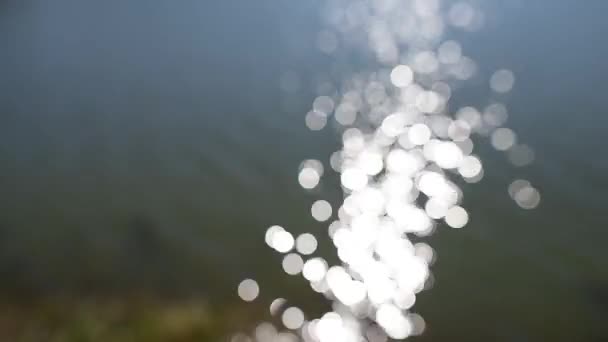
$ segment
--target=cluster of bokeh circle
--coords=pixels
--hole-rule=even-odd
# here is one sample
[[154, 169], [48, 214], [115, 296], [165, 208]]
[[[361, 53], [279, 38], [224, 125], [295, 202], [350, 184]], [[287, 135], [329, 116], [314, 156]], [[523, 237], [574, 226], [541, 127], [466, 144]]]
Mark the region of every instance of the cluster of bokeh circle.
[[[498, 151], [504, 152], [511, 163], [518, 168], [534, 161], [534, 150], [518, 141], [516, 133], [507, 127], [508, 111], [505, 104], [495, 101], [482, 108], [469, 107], [453, 108], [449, 107], [452, 90], [474, 77], [478, 71], [475, 61], [465, 54], [459, 41], [443, 38], [448, 30], [474, 31], [483, 27], [484, 16], [477, 3], [464, 1], [415, 0], [328, 0], [322, 12], [327, 27], [318, 34], [317, 46], [321, 52], [336, 57], [336, 69], [342, 69], [340, 54], [346, 51], [370, 55], [375, 59], [374, 67], [355, 71], [351, 68], [332, 84], [320, 84], [316, 98], [304, 120], [310, 131], [322, 130], [332, 119], [342, 137], [342, 148], [325, 161], [310, 159], [301, 163], [296, 179], [304, 190], [316, 189], [326, 170], [326, 165], [338, 173], [344, 195], [342, 203], [334, 210], [329, 202], [322, 199], [315, 201], [310, 208], [311, 216], [321, 223], [337, 216], [328, 226], [327, 235], [335, 246], [340, 263], [332, 266], [323, 257], [315, 256], [319, 237], [309, 233], [294, 235], [279, 225], [270, 226], [265, 233], [265, 243], [283, 256], [281, 267], [285, 273], [296, 276], [301, 274], [314, 290], [332, 302], [332, 310], [319, 317], [309, 317], [299, 308], [286, 305], [287, 299], [277, 298], [269, 305], [271, 315], [280, 315], [283, 328], [262, 321], [249, 333], [236, 333], [231, 338], [233, 342], [254, 341], [288, 342], [293, 341], [334, 342], [361, 341], [380, 342], [422, 334], [425, 329], [425, 320], [413, 311], [417, 294], [427, 288], [435, 255], [433, 248], [417, 239], [433, 233], [439, 224], [456, 229], [463, 228], [469, 222], [469, 213], [461, 206], [462, 192], [453, 180], [459, 176], [468, 183], [480, 182], [484, 174], [482, 161], [474, 152], [473, 134], [485, 139]], [[516, 179], [505, 192], [523, 209], [533, 209], [540, 203], [540, 193], [528, 180]], [[511, 91], [515, 83], [515, 75], [509, 69], [499, 69], [486, 78], [492, 92], [500, 96]], [[238, 285], [238, 295], [245, 301], [255, 301], [260, 290], [256, 280], [246, 278]], [[288, 92], [297, 87], [295, 75], [287, 72], [281, 80], [281, 87]]]

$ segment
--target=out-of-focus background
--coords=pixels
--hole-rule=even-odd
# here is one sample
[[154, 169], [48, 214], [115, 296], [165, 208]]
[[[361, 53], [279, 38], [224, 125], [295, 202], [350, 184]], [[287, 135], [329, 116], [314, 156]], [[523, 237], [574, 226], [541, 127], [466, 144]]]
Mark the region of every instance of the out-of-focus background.
[[[318, 191], [304, 192], [297, 182], [298, 164], [310, 157], [328, 163], [330, 154], [340, 148], [339, 134], [330, 126], [311, 133], [303, 119], [316, 95], [315, 88], [326, 79], [331, 59], [316, 48], [321, 1], [266, 0], [262, 1], [143, 1], [9, 0], [0, 2], [0, 341], [215, 341], [262, 320], [272, 320], [267, 308], [274, 297], [284, 297], [310, 314], [321, 313], [328, 304], [302, 280], [281, 272], [281, 258], [264, 245], [265, 228], [277, 223], [296, 233], [308, 231], [318, 236], [321, 254], [333, 258], [326, 226], [310, 217], [310, 204], [321, 197], [337, 205], [341, 195], [337, 175], [329, 169]], [[545, 0], [541, 1], [485, 1], [486, 23], [481, 31], [454, 36], [479, 64], [480, 78], [452, 96], [456, 105], [485, 106], [492, 97], [485, 80], [497, 68], [508, 67], [518, 79], [506, 101], [510, 113], [509, 124], [536, 153], [533, 165], [515, 169], [505, 157], [480, 140], [475, 149], [484, 162], [485, 176], [480, 183], [464, 186], [464, 202], [472, 221], [462, 230], [439, 229], [428, 241], [437, 251], [438, 261], [433, 267], [434, 287], [420, 296], [415, 309], [425, 317], [428, 329], [419, 341], [604, 341], [608, 339], [608, 265], [606, 209], [608, 180], [606, 92], [608, 88], [606, 1]], [[521, 210], [508, 195], [507, 186], [516, 178], [530, 179], [541, 192], [541, 204], [533, 211]], [[260, 297], [248, 305], [239, 300], [235, 288], [243, 277], [253, 277], [260, 283]], [[281, 90], [281, 77], [287, 73], [299, 85], [287, 92]]]

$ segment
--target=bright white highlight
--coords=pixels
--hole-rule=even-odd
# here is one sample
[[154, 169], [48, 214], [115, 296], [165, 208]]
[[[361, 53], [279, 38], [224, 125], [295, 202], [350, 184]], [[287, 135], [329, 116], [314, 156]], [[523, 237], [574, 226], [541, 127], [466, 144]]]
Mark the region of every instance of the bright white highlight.
[[256, 299], [259, 294], [259, 287], [256, 281], [251, 279], [245, 279], [239, 284], [237, 292], [240, 298], [245, 301], [250, 302]]
[[330, 203], [324, 200], [319, 200], [314, 202], [311, 208], [311, 213], [314, 219], [321, 222], [326, 221], [331, 217], [332, 212], [332, 208]]
[[304, 277], [308, 280], [312, 282], [320, 281], [324, 277], [327, 270], [327, 263], [321, 258], [314, 258], [307, 261], [304, 265], [302, 272]]
[[463, 158], [463, 159], [457, 171], [465, 178], [472, 178], [477, 176], [482, 170], [482, 165], [480, 159], [475, 156], [467, 156]]
[[299, 255], [294, 253], [291, 253], [286, 255], [283, 259], [282, 264], [283, 269], [287, 274], [291, 275], [295, 275], [301, 272], [302, 269], [304, 264], [302, 259]]
[[281, 253], [285, 253], [291, 250], [294, 246], [294, 239], [291, 233], [284, 230], [280, 230], [282, 231], [278, 231], [272, 235], [271, 246], [276, 250]]
[[320, 175], [318, 171], [310, 167], [304, 167], [299, 173], [298, 177], [298, 181], [301, 186], [305, 189], [310, 189], [315, 188], [318, 184], [320, 179]]
[[465, 209], [459, 206], [454, 206], [447, 211], [446, 215], [445, 220], [448, 225], [453, 228], [462, 228], [467, 224], [468, 220], [468, 214]]
[[315, 252], [317, 248], [317, 239], [312, 234], [308, 233], [304, 233], [297, 237], [296, 242], [296, 249], [300, 254], [305, 255], [309, 255]]
[[304, 322], [304, 313], [299, 308], [295, 307], [290, 307], [285, 310], [282, 315], [282, 321], [284, 326], [289, 329], [294, 330], [300, 328]]
[[363, 188], [367, 185], [368, 180], [368, 176], [361, 169], [357, 168], [349, 168], [344, 171], [341, 176], [341, 182], [344, 187], [351, 190], [359, 190]]
[[408, 136], [411, 143], [415, 145], [423, 145], [428, 142], [431, 136], [431, 131], [427, 125], [423, 124], [415, 124], [409, 128], [408, 132]]
[[[463, 192], [458, 184], [480, 182], [485, 172], [475, 144], [488, 142], [494, 149], [505, 152], [505, 157], [515, 166], [526, 166], [534, 160], [534, 151], [519, 140], [515, 132], [507, 127], [508, 111], [504, 103], [491, 102], [481, 110], [470, 106], [455, 109], [451, 96], [473, 77], [484, 77], [495, 98], [501, 98], [515, 86], [515, 76], [508, 69], [501, 69], [490, 75], [477, 75], [481, 68], [468, 56], [460, 42], [444, 38], [457, 36], [448, 31], [473, 31], [483, 26], [484, 16], [476, 4], [467, 0], [352, 1], [330, 0], [324, 12], [324, 20], [329, 25], [318, 34], [317, 47], [330, 58], [364, 47], [363, 55], [377, 59], [370, 69], [342, 71], [340, 59], [328, 77], [318, 80], [315, 89], [317, 96], [304, 120], [310, 130], [323, 130], [332, 114], [343, 146], [326, 160], [339, 177], [344, 199], [333, 208], [326, 200], [316, 200], [310, 208], [311, 215], [317, 222], [336, 221], [322, 225], [327, 234], [302, 233], [297, 238], [280, 226], [271, 226], [266, 232], [265, 243], [284, 256], [280, 259], [283, 270], [290, 275], [302, 274], [312, 289], [332, 302], [332, 311], [307, 321], [301, 309], [293, 307], [282, 312], [281, 321], [290, 332], [279, 332], [271, 325], [265, 325], [257, 330], [270, 341], [342, 342], [359, 341], [381, 342], [422, 334], [427, 327], [424, 319], [413, 312], [419, 292], [432, 288], [433, 280], [430, 267], [438, 257], [432, 247], [418, 240], [447, 227], [458, 229], [470, 224], [469, 209], [462, 206]], [[296, 177], [301, 187], [315, 195], [325, 171], [321, 161], [311, 159], [301, 163]], [[527, 181], [517, 179], [509, 186], [508, 194], [519, 207], [529, 209], [537, 207], [541, 199], [539, 191]], [[338, 263], [330, 265], [322, 257], [305, 257], [316, 253], [321, 238], [328, 238], [336, 249]], [[285, 76], [281, 83], [285, 93], [296, 89], [294, 78]], [[272, 315], [278, 316], [285, 304], [285, 299], [276, 299], [271, 306]]]
[[398, 65], [391, 71], [390, 78], [393, 85], [400, 88], [404, 88], [412, 83], [414, 76], [412, 69], [406, 65]]

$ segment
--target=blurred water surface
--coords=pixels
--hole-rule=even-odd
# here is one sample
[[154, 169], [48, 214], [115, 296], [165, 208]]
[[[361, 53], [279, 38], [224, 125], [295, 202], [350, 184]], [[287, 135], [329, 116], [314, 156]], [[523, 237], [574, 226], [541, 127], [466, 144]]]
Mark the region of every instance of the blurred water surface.
[[[282, 296], [314, 313], [325, 304], [302, 280], [283, 274], [279, 259], [263, 243], [265, 228], [278, 223], [294, 233], [312, 231], [320, 240], [322, 254], [332, 257], [325, 224], [316, 223], [308, 212], [313, 201], [322, 197], [336, 205], [341, 197], [335, 172], [328, 170], [319, 190], [304, 192], [297, 183], [298, 164], [304, 159], [316, 158], [328, 165], [329, 155], [339, 148], [339, 135], [331, 124], [318, 133], [307, 130], [303, 119], [313, 100], [315, 82], [326, 75], [331, 61], [314, 47], [319, 29], [319, 1], [83, 1], [8, 1], [0, 4], [0, 287], [7, 296], [22, 295], [154, 292], [169, 296], [197, 294], [219, 305], [235, 305], [237, 282], [244, 277], [257, 278], [263, 291], [256, 305], [263, 311], [274, 297]], [[455, 35], [480, 66], [481, 77], [454, 95], [454, 106], [467, 105], [485, 106], [492, 97], [485, 80], [497, 68], [508, 67], [518, 77], [514, 91], [506, 100], [510, 113], [509, 125], [537, 152], [534, 165], [515, 169], [482, 138], [475, 147], [484, 162], [485, 176], [481, 183], [464, 186], [464, 204], [472, 218], [466, 229], [455, 231], [442, 226], [429, 241], [438, 253], [434, 288], [420, 296], [416, 308], [427, 320], [428, 332], [420, 340], [473, 339], [489, 338], [498, 341], [599, 341], [608, 337], [608, 266], [606, 204], [608, 161], [605, 152], [607, 124], [605, 93], [608, 88], [606, 1], [485, 1], [483, 6], [487, 13], [486, 27], [479, 32]], [[528, 179], [542, 191], [541, 205], [534, 211], [523, 211], [510, 199], [506, 187], [516, 178]], [[279, 89], [279, 78], [287, 71], [300, 76], [301, 90], [288, 95]]]

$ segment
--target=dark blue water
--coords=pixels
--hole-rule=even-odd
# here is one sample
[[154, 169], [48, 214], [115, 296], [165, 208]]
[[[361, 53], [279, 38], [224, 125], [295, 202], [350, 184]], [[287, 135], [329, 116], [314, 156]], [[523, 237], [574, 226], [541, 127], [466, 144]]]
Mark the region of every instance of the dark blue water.
[[[308, 132], [303, 121], [313, 99], [314, 81], [327, 73], [331, 60], [313, 47], [320, 26], [318, 2], [290, 2], [282, 0], [209, 2], [205, 1], [56, 1], [5, 1], [0, 7], [0, 272], [5, 293], [118, 292], [150, 287], [162, 293], [203, 293], [220, 302], [234, 300], [237, 281], [248, 275], [260, 280], [262, 303], [281, 295], [308, 309], [318, 310], [322, 302], [302, 281], [281, 274], [280, 259], [264, 246], [263, 233], [270, 224], [281, 224], [293, 232], [313, 231], [321, 238], [321, 252], [332, 256], [325, 225], [315, 223], [308, 213], [311, 202], [322, 197], [338, 203], [337, 178], [331, 171], [317, 192], [305, 193], [297, 183], [298, 164], [302, 159], [315, 158], [325, 162], [339, 146], [338, 134], [329, 126], [319, 132]], [[606, 155], [608, 68], [606, 64], [608, 24], [604, 19], [608, 4], [603, 1], [486, 1], [487, 25], [481, 32], [455, 36], [478, 63], [483, 77], [503, 66], [516, 72], [516, 89], [506, 99], [510, 113], [509, 125], [537, 152], [534, 165], [516, 169], [481, 138], [475, 147], [486, 165], [484, 181], [464, 187], [466, 207], [470, 209], [471, 221], [465, 230], [440, 229], [430, 240], [440, 258], [434, 266], [435, 287], [422, 295], [416, 307], [427, 320], [428, 333], [423, 340], [568, 341], [600, 341], [608, 336], [604, 322], [608, 314], [608, 226], [605, 219], [608, 161]], [[507, 194], [508, 183], [517, 178], [529, 179], [542, 193], [541, 205], [534, 211], [521, 211]], [[482, 77], [455, 95], [455, 104], [485, 106], [493, 97]], [[279, 75], [288, 70], [300, 75], [303, 87], [294, 95], [279, 90]]]

